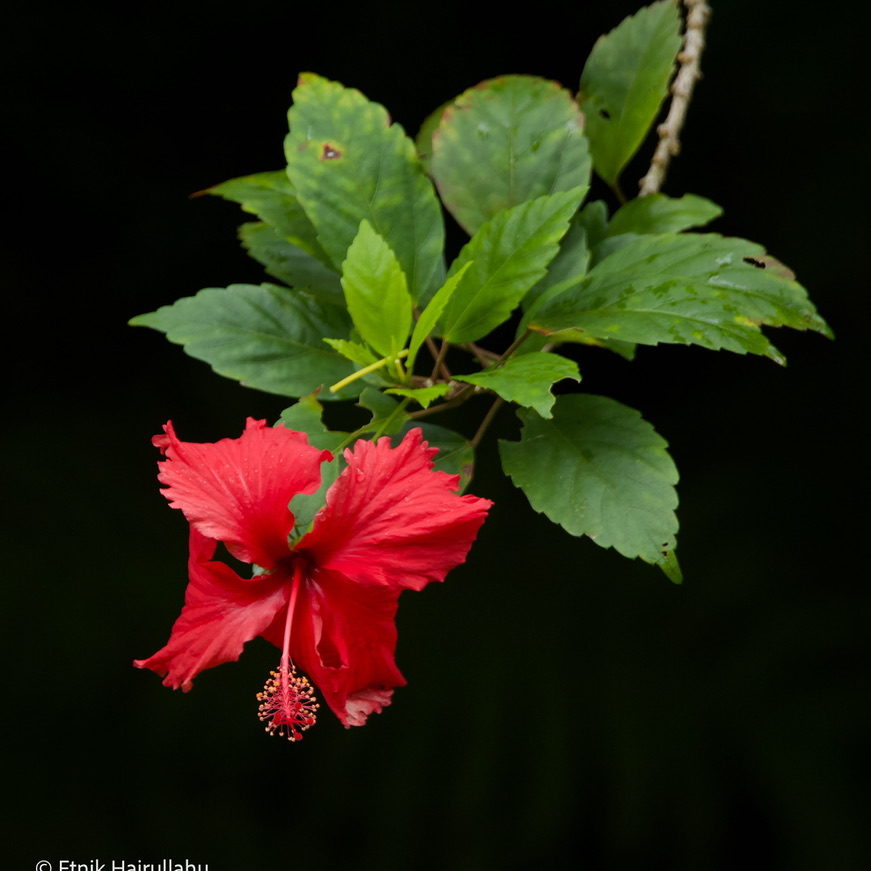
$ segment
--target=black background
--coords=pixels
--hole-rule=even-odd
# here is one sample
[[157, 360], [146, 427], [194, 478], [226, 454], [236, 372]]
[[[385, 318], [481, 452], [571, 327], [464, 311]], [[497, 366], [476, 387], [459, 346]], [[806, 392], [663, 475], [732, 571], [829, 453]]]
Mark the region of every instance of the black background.
[[[685, 347], [645, 348], [631, 364], [594, 350], [577, 352], [586, 387], [637, 407], [669, 441], [680, 470], [682, 586], [553, 528], [499, 477], [494, 437], [515, 433], [507, 413], [485, 442], [472, 491], [497, 501], [470, 559], [443, 586], [403, 597], [398, 656], [409, 683], [384, 714], [347, 733], [327, 714], [299, 747], [265, 738], [256, 720], [254, 696], [277, 655], [263, 642], [252, 643], [239, 663], [204, 674], [190, 695], [172, 693], [129, 663], [162, 645], [180, 604], [185, 577], [185, 523], [158, 495], [150, 437], [171, 417], [185, 439], [209, 441], [239, 432], [245, 414], [274, 418], [287, 402], [227, 383], [151, 331], [126, 328], [126, 319], [204, 287], [262, 278], [235, 243], [236, 207], [187, 195], [229, 177], [281, 167], [286, 110], [298, 71], [311, 70], [362, 90], [413, 132], [432, 108], [484, 78], [511, 71], [542, 75], [574, 88], [592, 42], [637, 6], [622, 2], [533, 3], [514, 13], [500, 6], [314, 3], [183, 3], [18, 9], [8, 27], [5, 50], [6, 210], [13, 227], [6, 256], [5, 513], [7, 792], [13, 803], [6, 843], [18, 869], [48, 859], [189, 859], [217, 870], [282, 868], [736, 868], [868, 868], [868, 635], [866, 401], [867, 80], [863, 22], [848, 5], [717, 2], [700, 86], [666, 192], [707, 195], [727, 210], [713, 229], [759, 241], [797, 271], [838, 340], [800, 333], [773, 334], [790, 365]], [[623, 176], [626, 188], [645, 171], [642, 158]]]

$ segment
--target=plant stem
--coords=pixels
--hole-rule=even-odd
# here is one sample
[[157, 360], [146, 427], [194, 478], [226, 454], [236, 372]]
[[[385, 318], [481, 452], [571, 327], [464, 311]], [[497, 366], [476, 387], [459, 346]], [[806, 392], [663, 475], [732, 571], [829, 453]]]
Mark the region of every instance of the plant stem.
[[475, 434], [470, 441], [471, 448], [476, 448], [480, 442], [499, 410], [505, 401], [501, 397], [497, 397], [490, 407], [478, 428]]
[[677, 57], [680, 67], [671, 87], [672, 101], [665, 121], [657, 127], [659, 140], [648, 171], [639, 184], [641, 197], [660, 191], [671, 159], [681, 151], [679, 138], [696, 81], [701, 77], [700, 62], [705, 43], [705, 30], [712, 11], [705, 0], [683, 0], [687, 13], [683, 48]]
[[360, 369], [343, 379], [329, 387], [330, 392], [335, 392], [352, 383], [360, 378], [377, 370], [391, 363], [397, 363], [408, 354], [408, 350], [406, 349], [396, 354], [381, 359]]
[[531, 336], [533, 331], [527, 328], [524, 333], [515, 340], [509, 347], [493, 364], [495, 366], [501, 364], [506, 360]]
[[450, 373], [445, 365], [445, 359], [449, 345], [447, 341], [443, 339], [441, 344], [435, 357], [435, 361], [430, 380], [435, 381], [440, 374], [447, 380], [451, 379]]

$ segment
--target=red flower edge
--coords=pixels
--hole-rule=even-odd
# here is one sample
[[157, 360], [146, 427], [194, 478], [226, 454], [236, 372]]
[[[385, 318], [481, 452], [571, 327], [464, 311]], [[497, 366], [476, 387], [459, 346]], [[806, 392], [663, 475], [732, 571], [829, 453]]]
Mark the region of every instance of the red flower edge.
[[[190, 524], [189, 580], [184, 605], [166, 645], [149, 658], [133, 662], [164, 677], [164, 685], [188, 691], [200, 671], [238, 659], [246, 642], [260, 635], [282, 649], [281, 661], [260, 696], [260, 715], [268, 730], [296, 740], [314, 722], [316, 707], [307, 679], [296, 672], [297, 666], [309, 676], [332, 711], [346, 727], [365, 724], [368, 715], [390, 704], [394, 688], [406, 683], [394, 660], [397, 633], [395, 623], [399, 594], [406, 589], [419, 590], [463, 562], [492, 503], [488, 500], [457, 493], [460, 478], [432, 469], [436, 449], [428, 447], [419, 429], [412, 429], [394, 448], [389, 438], [358, 442], [344, 454], [347, 465], [327, 493], [325, 506], [316, 515], [311, 530], [291, 548], [288, 538], [295, 524], [287, 503], [298, 493], [314, 493], [320, 483], [320, 464], [333, 456], [309, 445], [306, 435], [249, 418], [241, 437], [207, 444], [182, 442], [169, 422], [154, 442], [164, 453], [158, 476], [170, 505], [183, 511]], [[221, 541], [234, 557], [258, 565], [263, 572], [248, 580], [212, 557]]]

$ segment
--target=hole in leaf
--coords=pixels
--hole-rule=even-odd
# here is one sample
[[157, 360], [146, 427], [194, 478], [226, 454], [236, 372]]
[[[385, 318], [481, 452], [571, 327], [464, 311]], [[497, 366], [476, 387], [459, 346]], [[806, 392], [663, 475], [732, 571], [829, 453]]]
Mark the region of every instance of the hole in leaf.
[[602, 107], [599, 111], [600, 116], [605, 119], [610, 120], [611, 118], [611, 114], [607, 109], [603, 108]]

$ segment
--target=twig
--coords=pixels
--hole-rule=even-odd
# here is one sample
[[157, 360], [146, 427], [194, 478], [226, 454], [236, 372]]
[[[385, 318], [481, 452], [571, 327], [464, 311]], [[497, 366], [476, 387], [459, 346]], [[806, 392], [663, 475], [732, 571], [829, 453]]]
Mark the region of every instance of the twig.
[[705, 43], [705, 29], [712, 10], [705, 0], [683, 0], [687, 13], [683, 48], [677, 57], [680, 67], [671, 87], [672, 101], [666, 119], [657, 128], [659, 140], [648, 171], [639, 184], [641, 197], [660, 191], [671, 159], [681, 151], [679, 138], [696, 81], [701, 77], [700, 62]]
[[462, 346], [473, 354], [481, 365], [485, 368], [495, 361], [499, 359], [499, 355], [480, 346], [472, 342], [468, 342]]
[[473, 449], [477, 447], [499, 410], [505, 401], [501, 397], [497, 397], [487, 412], [475, 434], [470, 441], [470, 445]]
[[433, 382], [438, 378], [440, 373], [447, 381], [451, 379], [450, 373], [445, 364], [445, 359], [449, 345], [447, 341], [443, 339], [436, 355], [433, 369], [430, 378]]

